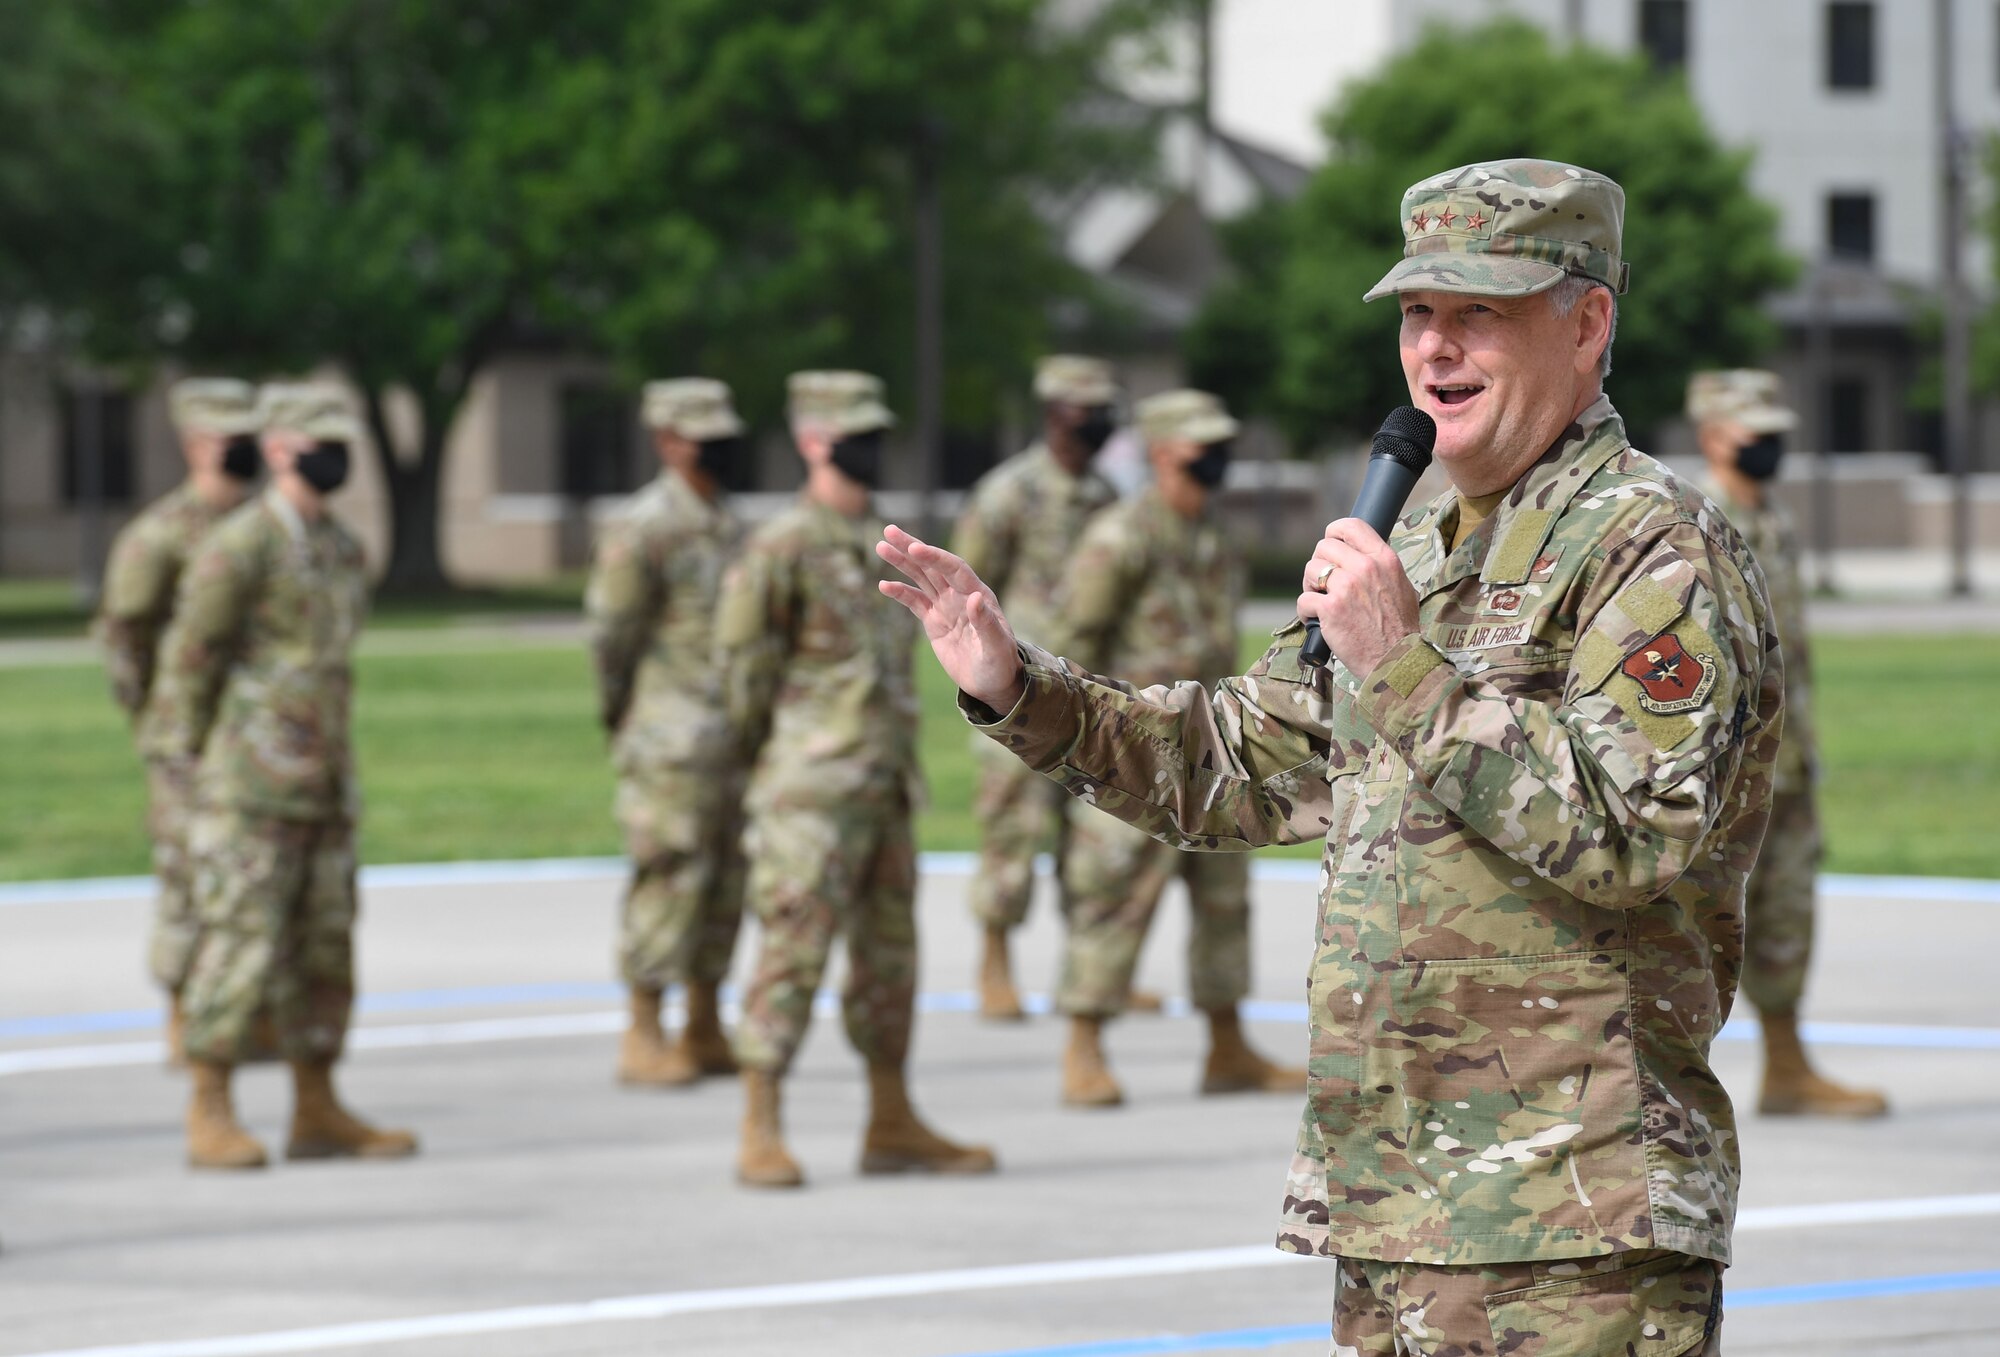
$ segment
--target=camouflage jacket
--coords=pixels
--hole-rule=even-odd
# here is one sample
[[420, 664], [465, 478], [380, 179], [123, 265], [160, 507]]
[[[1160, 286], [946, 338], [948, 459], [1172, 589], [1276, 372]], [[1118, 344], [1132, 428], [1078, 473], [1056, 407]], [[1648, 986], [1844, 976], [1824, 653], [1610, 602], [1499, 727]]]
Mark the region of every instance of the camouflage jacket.
[[142, 739], [145, 747], [172, 756], [198, 756], [197, 792], [202, 803], [285, 819], [314, 820], [356, 817], [358, 809], [349, 734], [351, 691], [350, 655], [367, 608], [368, 590], [361, 547], [330, 514], [307, 523], [271, 490], [234, 512], [213, 530], [184, 572], [173, 621], [162, 644], [159, 696], [148, 708]]
[[999, 596], [1009, 618], [1021, 635], [1038, 641], [1050, 634], [1068, 563], [1089, 518], [1118, 499], [1114, 488], [1092, 469], [1073, 476], [1040, 441], [991, 470], [974, 487], [955, 529], [953, 548]]
[[640, 492], [602, 537], [587, 594], [602, 720], [615, 733], [614, 762], [629, 777], [667, 769], [714, 770], [732, 766], [736, 752], [727, 722], [719, 673], [714, 663], [713, 626], [725, 556], [739, 535], [739, 524], [724, 506], [704, 499], [670, 470]]
[[752, 533], [726, 576], [717, 613], [717, 650], [731, 723], [745, 756], [754, 760], [745, 804], [753, 811], [837, 806], [864, 799], [916, 798], [918, 705], [911, 666], [917, 625], [906, 609], [881, 595], [876, 585], [888, 572], [872, 551], [882, 526], [871, 518], [851, 519], [803, 496], [790, 508]]
[[180, 575], [199, 542], [227, 512], [209, 505], [188, 482], [151, 504], [120, 531], [110, 551], [98, 619], [98, 632], [104, 644], [114, 700], [137, 722], [152, 690], [159, 642], [172, 615]]
[[1727, 1260], [1740, 1173], [1734, 1112], [1707, 1058], [1741, 970], [1743, 885], [1765, 832], [1782, 707], [1784, 675], [1761, 578], [1739, 535], [1707, 501], [1629, 445], [1609, 401], [1599, 400], [1518, 483], [1492, 517], [1446, 554], [1458, 507], [1450, 491], [1406, 519], [1392, 539], [1420, 598], [1420, 626], [1367, 675], [1301, 669], [1297, 623], [1242, 678], [1133, 691], [1027, 646], [1027, 691], [1015, 710], [982, 727], [1075, 794], [1181, 847], [1224, 850], [1324, 839], [1319, 935], [1309, 980], [1310, 1086], [1279, 1242], [1291, 1251], [1444, 1264], [1512, 1262], [1658, 1248]]
[[1048, 648], [1140, 687], [1186, 678], [1207, 684], [1234, 673], [1238, 665], [1236, 616], [1243, 588], [1241, 564], [1211, 520], [1188, 520], [1168, 506], [1157, 490], [1150, 488], [1138, 498], [1108, 508], [1091, 520], [1072, 558], [1060, 595]]
[[1801, 548], [1793, 521], [1784, 510], [1768, 498], [1764, 507], [1753, 508], [1735, 503], [1718, 488], [1705, 484], [1704, 489], [1741, 533], [1767, 581], [1773, 616], [1785, 657], [1786, 701], [1783, 738], [1778, 755], [1775, 790], [1783, 795], [1809, 791], [1817, 774], [1817, 745], [1811, 714], [1810, 643], [1806, 618]]

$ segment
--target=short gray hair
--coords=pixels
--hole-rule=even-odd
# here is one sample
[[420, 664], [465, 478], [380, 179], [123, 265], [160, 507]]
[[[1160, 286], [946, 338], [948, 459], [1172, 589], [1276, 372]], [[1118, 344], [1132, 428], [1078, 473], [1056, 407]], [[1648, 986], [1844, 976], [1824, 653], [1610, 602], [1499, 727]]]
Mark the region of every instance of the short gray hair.
[[1602, 283], [1582, 275], [1569, 274], [1548, 291], [1553, 313], [1558, 318], [1567, 318], [1592, 288], [1602, 288], [1611, 299], [1610, 325], [1606, 343], [1599, 362], [1598, 373], [1600, 379], [1607, 378], [1612, 370], [1612, 350], [1616, 335], [1618, 310], [1616, 293]]

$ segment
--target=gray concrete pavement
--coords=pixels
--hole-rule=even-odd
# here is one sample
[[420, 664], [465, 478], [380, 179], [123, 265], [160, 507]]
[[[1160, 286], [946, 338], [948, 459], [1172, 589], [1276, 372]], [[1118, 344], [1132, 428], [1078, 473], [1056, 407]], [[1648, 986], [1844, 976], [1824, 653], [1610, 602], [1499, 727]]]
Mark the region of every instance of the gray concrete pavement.
[[[959, 878], [938, 874], [923, 886], [924, 984], [915, 1076], [919, 1102], [945, 1130], [995, 1144], [1004, 1173], [987, 1181], [861, 1180], [854, 1172], [862, 1089], [836, 1019], [821, 1019], [793, 1085], [788, 1122], [813, 1184], [799, 1195], [749, 1195], [729, 1181], [738, 1096], [728, 1081], [673, 1095], [626, 1092], [611, 1085], [616, 995], [607, 984], [616, 884], [606, 880], [373, 889], [365, 905], [360, 964], [371, 1003], [345, 1083], [360, 1108], [423, 1133], [426, 1153], [412, 1164], [286, 1166], [247, 1176], [194, 1176], [180, 1166], [181, 1081], [152, 1061], [151, 994], [138, 963], [148, 906], [132, 898], [0, 906], [0, 1357], [102, 1348], [125, 1357], [306, 1351], [422, 1357], [444, 1354], [843, 1354], [926, 1357], [979, 1353], [1323, 1352], [1332, 1271], [1267, 1251], [1299, 1100], [1193, 1096], [1200, 1027], [1187, 1017], [1133, 1018], [1115, 1028], [1111, 1049], [1132, 1101], [1114, 1113], [1067, 1113], [1055, 1104], [1060, 1027], [1049, 1019], [995, 1029], [962, 1011], [975, 942]], [[1827, 904], [1810, 1015], [1843, 1039], [1819, 1052], [1835, 1074], [1888, 1087], [1897, 1115], [1874, 1125], [1804, 1124], [1745, 1117], [1746, 1214], [1729, 1280], [1731, 1353], [1977, 1352], [2000, 1327], [2000, 1190], [1989, 1167], [2000, 1144], [2000, 1023], [1986, 960], [2000, 943], [2000, 902], [1841, 898]], [[1312, 917], [1308, 885], [1264, 880], [1258, 886], [1256, 1040], [1274, 1055], [1303, 1055], [1297, 1011]], [[245, 1116], [259, 1133], [280, 1139], [287, 1100], [279, 1071], [260, 1068], [241, 1080]], [[1171, 901], [1144, 960], [1144, 982], [1177, 993], [1185, 910]], [[1024, 974], [1038, 987], [1052, 978], [1058, 932], [1046, 901], [1024, 939]], [[1753, 1094], [1754, 1045], [1727, 1039], [1718, 1062], [1740, 1104]]]

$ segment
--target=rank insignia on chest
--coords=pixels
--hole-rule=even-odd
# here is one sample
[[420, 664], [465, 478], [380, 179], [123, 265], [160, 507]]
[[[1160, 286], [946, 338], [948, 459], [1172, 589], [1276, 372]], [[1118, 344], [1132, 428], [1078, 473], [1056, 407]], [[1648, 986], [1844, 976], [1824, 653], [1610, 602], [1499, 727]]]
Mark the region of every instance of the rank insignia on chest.
[[1519, 615], [1524, 601], [1524, 593], [1520, 588], [1509, 586], [1491, 591], [1485, 595], [1480, 611], [1485, 615], [1512, 617]]
[[1552, 578], [1563, 553], [1563, 547], [1553, 547], [1544, 551], [1532, 565], [1529, 576], [1529, 581], [1535, 583], [1544, 583]]
[[1693, 655], [1684, 649], [1678, 637], [1669, 631], [1643, 644], [1623, 661], [1622, 671], [1640, 686], [1639, 703], [1645, 710], [1658, 714], [1676, 714], [1697, 707], [1706, 699], [1714, 684], [1716, 669], [1714, 657]]

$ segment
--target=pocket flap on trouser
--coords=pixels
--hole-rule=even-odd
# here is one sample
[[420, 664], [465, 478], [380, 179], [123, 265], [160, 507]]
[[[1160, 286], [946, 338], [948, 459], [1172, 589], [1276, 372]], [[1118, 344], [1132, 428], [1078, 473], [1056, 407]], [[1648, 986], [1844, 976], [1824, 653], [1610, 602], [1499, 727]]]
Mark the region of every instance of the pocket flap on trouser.
[[1720, 1299], [1720, 1272], [1715, 1262], [1669, 1253], [1616, 1271], [1560, 1278], [1487, 1297], [1486, 1308], [1498, 1352], [1523, 1357], [1596, 1357], [1610, 1353], [1630, 1353], [1640, 1357], [1678, 1357], [1701, 1350]]

